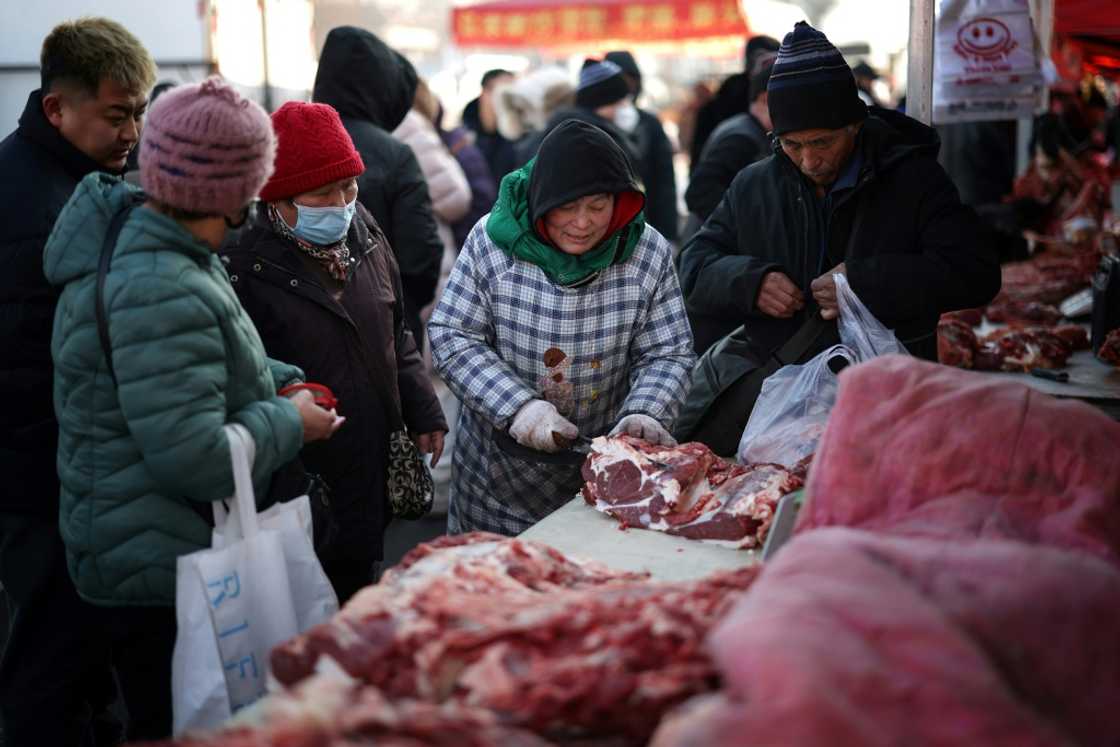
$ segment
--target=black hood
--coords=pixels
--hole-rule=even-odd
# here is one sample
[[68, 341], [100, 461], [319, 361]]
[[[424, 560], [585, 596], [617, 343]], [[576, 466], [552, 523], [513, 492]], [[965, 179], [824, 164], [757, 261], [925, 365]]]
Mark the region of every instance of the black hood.
[[601, 129], [585, 121], [570, 119], [559, 124], [542, 141], [530, 178], [528, 200], [530, 219], [534, 225], [550, 210], [588, 195], [602, 193], [617, 194], [627, 192], [642, 193], [630, 159], [613, 138]]
[[387, 131], [392, 131], [400, 124], [412, 106], [418, 78], [415, 70], [409, 61], [368, 31], [351, 26], [333, 28], [328, 34], [321, 53], [313, 93], [313, 101], [327, 104], [335, 108], [341, 116], [369, 121]]
[[868, 118], [864, 123], [862, 134], [865, 152], [880, 169], [887, 169], [906, 159], [919, 154], [936, 159], [940, 146], [940, 138], [935, 129], [897, 111], [872, 106], [868, 108]]

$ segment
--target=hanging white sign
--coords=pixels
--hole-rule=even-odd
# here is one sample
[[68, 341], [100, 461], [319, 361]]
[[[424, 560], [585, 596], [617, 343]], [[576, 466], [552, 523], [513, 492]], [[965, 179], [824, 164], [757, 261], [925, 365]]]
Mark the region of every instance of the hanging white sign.
[[1027, 0], [941, 0], [937, 22], [934, 62], [933, 121], [938, 124], [951, 122], [1014, 119], [1033, 116], [1041, 105], [1045, 83], [1040, 69], [1038, 49]]

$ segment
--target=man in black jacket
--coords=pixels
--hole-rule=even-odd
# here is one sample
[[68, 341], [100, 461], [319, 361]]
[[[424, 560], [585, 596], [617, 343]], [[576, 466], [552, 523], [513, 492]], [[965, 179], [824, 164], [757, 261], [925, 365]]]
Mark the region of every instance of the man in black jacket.
[[389, 134], [401, 123], [412, 105], [418, 77], [411, 64], [370, 32], [351, 26], [343, 26], [330, 30], [321, 53], [313, 93], [314, 102], [327, 104], [337, 110], [367, 169], [358, 181], [360, 202], [370, 211], [388, 238], [399, 264], [409, 325], [419, 348], [423, 348], [424, 332], [419, 311], [434, 299], [443, 251], [426, 182], [412, 149]]
[[772, 126], [769, 111], [767, 86], [776, 53], [764, 52], [756, 57], [750, 80], [750, 105], [748, 111], [733, 116], [722, 123], [712, 132], [691, 175], [685, 198], [690, 214], [700, 224], [711, 215], [738, 172], [743, 168], [770, 155], [771, 151], [768, 136]]
[[0, 342], [5, 350], [0, 368], [0, 387], [10, 396], [0, 421], [0, 465], [6, 482], [0, 498], [0, 580], [15, 609], [0, 669], [0, 714], [5, 745], [76, 745], [90, 738], [91, 717], [101, 714], [114, 694], [104, 643], [95, 637], [91, 606], [80, 599], [69, 576], [59, 530], [57, 459], [58, 428], [52, 400], [53, 374], [50, 346], [57, 294], [43, 274], [43, 248], [55, 220], [80, 179], [92, 171], [123, 173], [129, 153], [137, 144], [149, 92], [155, 79], [155, 66], [149, 54], [134, 36], [113, 20], [86, 18], [58, 25], [44, 41], [41, 54], [41, 88], [31, 93], [17, 129], [0, 142], [0, 279]]
[[[622, 115], [622, 124], [633, 124], [629, 130], [636, 142], [637, 158], [635, 165], [645, 187], [646, 201], [646, 220], [670, 242], [676, 242], [679, 237], [679, 221], [676, 180], [673, 162], [673, 148], [658, 117], [649, 111], [634, 107], [639, 117], [633, 122], [626, 122], [626, 115]], [[635, 103], [642, 90], [642, 79], [640, 69], [631, 53], [623, 50], [607, 52], [605, 59], [618, 65], [629, 88], [631, 104]]]
[[513, 82], [514, 76], [510, 71], [501, 69], [492, 69], [485, 72], [481, 80], [481, 91], [479, 96], [469, 102], [464, 109], [461, 116], [462, 124], [475, 134], [475, 143], [482, 152], [497, 184], [508, 173], [518, 168], [516, 150], [513, 142], [505, 138], [498, 129], [495, 100], [497, 89]]
[[832, 273], [844, 272], [861, 301], [916, 355], [936, 361], [936, 325], [941, 312], [984, 305], [999, 291], [1000, 275], [995, 254], [978, 240], [975, 213], [961, 204], [955, 188], [936, 160], [938, 141], [933, 130], [900, 114], [875, 108], [870, 115], [858, 97], [851, 72], [838, 51], [817, 31], [801, 21], [784, 40], [768, 84], [770, 116], [779, 145], [774, 155], [741, 171], [708, 221], [684, 249], [679, 270], [694, 332], [704, 348], [743, 323], [763, 359], [786, 343], [813, 313], [832, 320], [838, 314]]

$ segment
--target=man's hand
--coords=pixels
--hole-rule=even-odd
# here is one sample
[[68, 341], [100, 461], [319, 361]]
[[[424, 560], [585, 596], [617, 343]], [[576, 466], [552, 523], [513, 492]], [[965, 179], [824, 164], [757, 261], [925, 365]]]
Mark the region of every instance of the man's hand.
[[421, 434], [415, 437], [415, 444], [420, 452], [426, 454], [431, 454], [430, 467], [435, 468], [440, 460], [444, 447], [444, 443], [446, 431], [434, 431], [429, 433]]
[[764, 314], [777, 318], [790, 318], [798, 311], [804, 307], [804, 297], [801, 290], [785, 273], [773, 271], [766, 274], [763, 279], [756, 303], [758, 310]]
[[832, 276], [837, 273], [846, 274], [845, 262], [840, 264], [828, 271], [823, 275], [812, 281], [811, 290], [813, 297], [820, 307], [821, 317], [826, 320], [836, 319], [839, 314], [836, 287]]

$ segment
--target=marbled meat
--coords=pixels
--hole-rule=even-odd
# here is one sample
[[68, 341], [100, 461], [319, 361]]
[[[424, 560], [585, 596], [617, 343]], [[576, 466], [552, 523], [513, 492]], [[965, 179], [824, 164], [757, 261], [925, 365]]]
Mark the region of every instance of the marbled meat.
[[709, 629], [749, 585], [757, 572], [752, 566], [686, 583], [654, 583], [641, 574], [615, 572], [597, 564], [575, 561], [542, 544], [478, 533], [443, 539], [416, 549], [378, 583], [361, 591], [333, 619], [274, 649], [271, 670], [280, 682], [290, 686], [312, 675], [321, 657], [330, 657], [349, 675], [374, 688], [391, 701], [411, 700], [484, 709], [496, 715], [502, 725], [526, 729], [546, 738], [597, 736], [617, 737], [627, 744], [642, 744], [656, 726], [662, 712], [693, 695], [715, 687], [714, 669], [701, 643]]
[[719, 458], [705, 445], [694, 442], [671, 447], [657, 446], [631, 436], [595, 438], [589, 457], [583, 466], [584, 487], [581, 493], [588, 504], [620, 521], [624, 526], [656, 530], [693, 539], [727, 543], [740, 548], [757, 548], [763, 545], [779, 499], [803, 485], [808, 460], [792, 469], [773, 464], [742, 465]]

